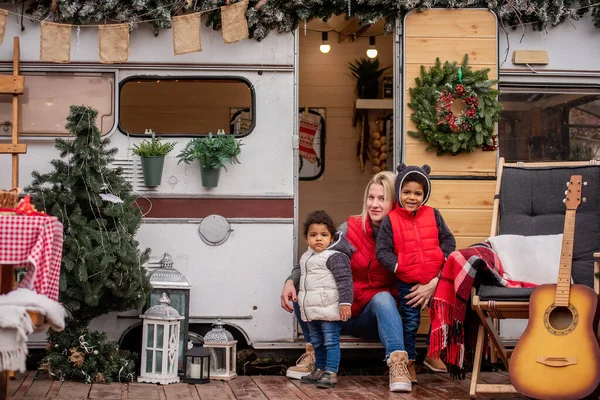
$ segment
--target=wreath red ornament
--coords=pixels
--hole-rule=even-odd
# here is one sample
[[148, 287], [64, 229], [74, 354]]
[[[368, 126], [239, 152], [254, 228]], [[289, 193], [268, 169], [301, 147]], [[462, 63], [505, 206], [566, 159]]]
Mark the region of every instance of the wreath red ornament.
[[[473, 92], [466, 89], [462, 82], [453, 87], [449, 85], [451, 87], [443, 89], [440, 95], [436, 106], [437, 120], [437, 125], [447, 125], [450, 130], [454, 133], [458, 133], [466, 131], [470, 131], [474, 130], [475, 116], [479, 102], [477, 95]], [[457, 115], [452, 111], [452, 107], [456, 99], [462, 100], [466, 106], [466, 109], [462, 111]]]

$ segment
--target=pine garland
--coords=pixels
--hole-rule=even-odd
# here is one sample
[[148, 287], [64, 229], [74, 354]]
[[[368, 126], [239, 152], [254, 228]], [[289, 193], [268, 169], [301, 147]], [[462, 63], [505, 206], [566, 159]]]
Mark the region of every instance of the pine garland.
[[[508, 2], [499, 2], [495, 0], [439, 0], [435, 2], [428, 0], [352, 0], [350, 6], [347, 0], [250, 0], [246, 15], [251, 37], [259, 41], [265, 38], [270, 31], [287, 32], [295, 30], [299, 24], [314, 18], [327, 19], [332, 15], [342, 15], [351, 10], [351, 16], [359, 19], [363, 25], [372, 24], [381, 19], [386, 19], [386, 33], [392, 32], [396, 16], [402, 17], [414, 9], [421, 10], [436, 7], [458, 8], [475, 7], [490, 9], [498, 15], [503, 26], [519, 27], [523, 24], [533, 24], [534, 29], [542, 30], [569, 20], [577, 20], [586, 13], [590, 13], [595, 27], [600, 27], [600, 7], [593, 0], [516, 0]], [[206, 25], [218, 31], [221, 27], [221, 19], [219, 7], [225, 5], [225, 0], [193, 0], [189, 8], [187, 0], [132, 0], [126, 1], [112, 0], [11, 0], [20, 5], [28, 3], [26, 11], [36, 19], [72, 24], [129, 22], [133, 30], [140, 22], [150, 21], [157, 36], [160, 29], [171, 28], [171, 16], [185, 12], [209, 11]], [[240, 0], [231, 0], [232, 4]]]
[[[456, 62], [451, 63], [447, 61], [442, 65], [440, 59], [436, 58], [435, 64], [428, 71], [421, 65], [420, 77], [415, 79], [417, 85], [409, 90], [411, 97], [409, 105], [413, 111], [411, 118], [416, 125], [418, 132], [408, 131], [408, 134], [430, 144], [426, 151], [436, 149], [438, 155], [448, 153], [455, 155], [464, 152], [471, 152], [485, 145], [493, 145], [494, 126], [499, 119], [501, 106], [498, 100], [498, 91], [493, 87], [497, 82], [488, 79], [489, 69], [473, 71], [468, 63], [468, 55], [465, 54], [461, 66]], [[459, 115], [453, 114], [450, 110], [452, 99], [463, 98], [467, 107], [466, 111]]]

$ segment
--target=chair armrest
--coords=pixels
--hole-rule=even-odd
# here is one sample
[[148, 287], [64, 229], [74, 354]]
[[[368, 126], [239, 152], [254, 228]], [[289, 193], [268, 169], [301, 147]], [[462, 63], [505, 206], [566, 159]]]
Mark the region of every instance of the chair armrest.
[[600, 275], [599, 277], [600, 271], [600, 252], [595, 252], [594, 254], [593, 252], [594, 262], [594, 289], [596, 293], [600, 295]]

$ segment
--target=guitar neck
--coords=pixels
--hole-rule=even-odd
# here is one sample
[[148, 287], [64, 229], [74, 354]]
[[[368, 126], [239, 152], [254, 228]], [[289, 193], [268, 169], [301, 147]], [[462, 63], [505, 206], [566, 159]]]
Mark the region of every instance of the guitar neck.
[[572, 263], [575, 225], [576, 210], [567, 210], [565, 216], [561, 253], [560, 260], [559, 274], [555, 298], [555, 306], [568, 306], [571, 284]]

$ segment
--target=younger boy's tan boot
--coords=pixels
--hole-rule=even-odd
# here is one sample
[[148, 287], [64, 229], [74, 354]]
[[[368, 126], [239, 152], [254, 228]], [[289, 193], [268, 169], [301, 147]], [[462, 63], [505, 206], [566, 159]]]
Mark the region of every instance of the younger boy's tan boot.
[[416, 384], [417, 382], [417, 378], [415, 361], [413, 360], [409, 360], [408, 363], [407, 367], [409, 374], [411, 382], [411, 383]]
[[300, 379], [304, 376], [309, 375], [315, 368], [315, 362], [314, 348], [309, 342], [306, 346], [306, 352], [297, 360], [296, 365], [288, 368], [286, 372], [286, 377], [293, 379]]
[[324, 371], [316, 383], [316, 387], [319, 388], [334, 388], [337, 384], [337, 373], [330, 371]]
[[406, 351], [395, 351], [390, 354], [387, 362], [390, 369], [389, 376], [389, 387], [391, 392], [410, 392], [412, 389], [411, 380], [407, 366], [408, 366], [408, 355]]

